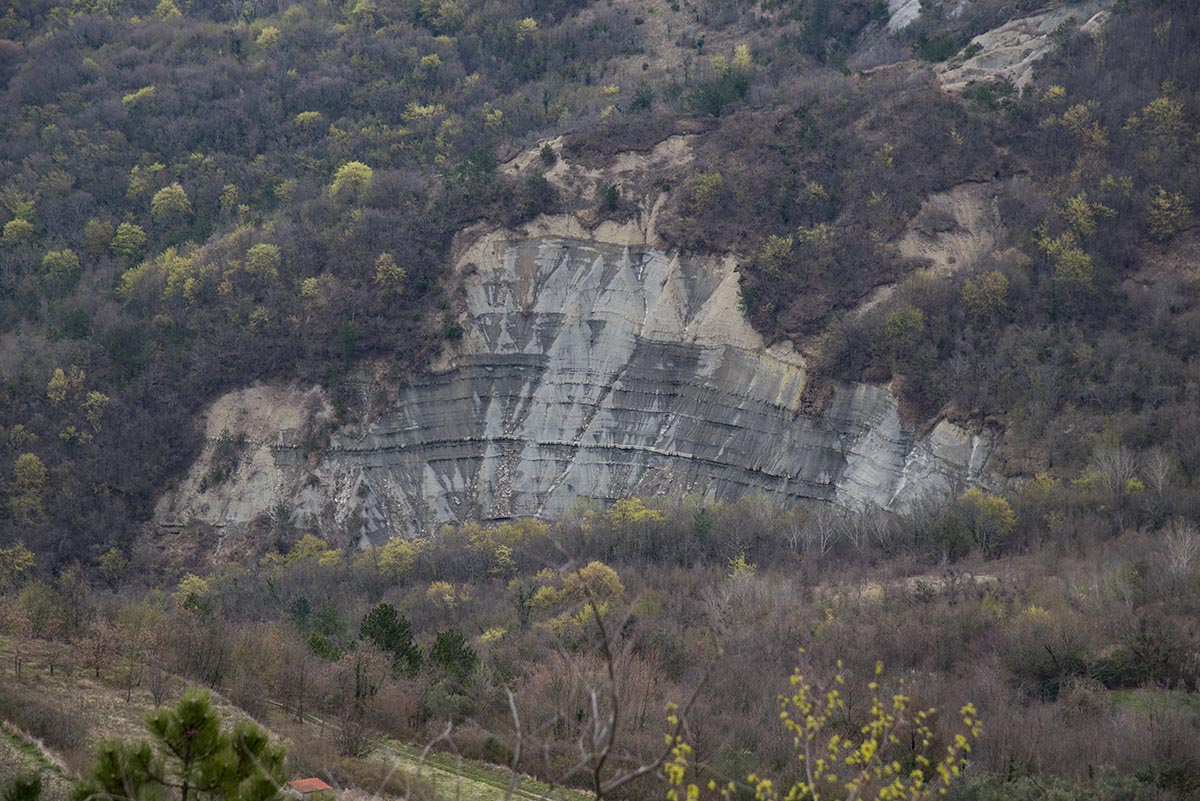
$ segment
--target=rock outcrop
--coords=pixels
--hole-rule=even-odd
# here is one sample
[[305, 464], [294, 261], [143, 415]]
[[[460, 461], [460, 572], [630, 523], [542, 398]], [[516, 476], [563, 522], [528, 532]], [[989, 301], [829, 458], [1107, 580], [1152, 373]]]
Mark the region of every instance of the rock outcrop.
[[540, 220], [523, 232], [498, 231], [483, 235], [457, 265], [467, 296], [462, 339], [430, 370], [397, 389], [388, 409], [356, 433], [334, 432], [318, 456], [299, 447], [300, 431], [328, 412], [318, 392], [259, 387], [231, 394], [215, 405], [207, 420], [210, 441], [227, 431], [246, 434], [246, 451], [231, 479], [212, 487], [205, 484], [212, 444], [183, 483], [159, 503], [161, 523], [196, 519], [215, 524], [242, 524], [279, 505], [355, 530], [370, 539], [424, 532], [446, 522], [561, 515], [580, 497], [609, 500], [638, 495], [698, 493], [725, 502], [756, 491], [783, 502], [825, 501], [847, 506], [870, 504], [894, 509], [981, 477], [991, 450], [991, 439], [942, 421], [921, 437], [902, 423], [896, 398], [883, 387], [837, 384], [818, 410], [808, 408], [806, 361], [788, 345], [768, 347], [740, 312], [737, 267], [731, 257], [686, 256], [654, 248], [652, 230], [606, 223], [589, 232], [573, 216]]
[[959, 92], [973, 82], [1009, 81], [1019, 90], [1031, 81], [1035, 63], [1056, 47], [1055, 33], [1061, 29], [1072, 30], [1079, 28], [1088, 33], [1098, 31], [1110, 16], [1115, 0], [1073, 0], [1053, 7], [1040, 13], [1010, 21], [999, 27], [975, 37], [964, 52], [939, 66], [937, 71], [943, 87], [949, 91]]

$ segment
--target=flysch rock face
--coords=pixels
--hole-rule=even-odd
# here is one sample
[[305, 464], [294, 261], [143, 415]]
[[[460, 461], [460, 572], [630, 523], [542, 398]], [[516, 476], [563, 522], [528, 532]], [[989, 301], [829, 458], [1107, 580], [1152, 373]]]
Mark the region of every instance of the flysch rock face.
[[[838, 385], [819, 416], [801, 413], [807, 374], [803, 359], [788, 346], [767, 348], [738, 308], [738, 278], [732, 258], [682, 256], [653, 248], [636, 224], [586, 231], [571, 217], [543, 219], [523, 233], [493, 232], [472, 245], [459, 264], [467, 300], [463, 339], [430, 370], [399, 390], [395, 404], [356, 435], [336, 434], [317, 462], [310, 464], [295, 443], [300, 416], [326, 414], [324, 405], [297, 390], [255, 388], [225, 396], [209, 414], [210, 439], [239, 414], [254, 433], [242, 465], [230, 481], [202, 492], [199, 485], [210, 455], [206, 451], [186, 481], [159, 504], [159, 521], [177, 523], [190, 518], [217, 524], [241, 524], [279, 504], [355, 530], [371, 540], [422, 533], [447, 522], [561, 515], [581, 496], [608, 501], [638, 495], [695, 493], [726, 502], [756, 491], [783, 502], [817, 500], [852, 506], [905, 507], [927, 492], [943, 493], [983, 475], [992, 441], [943, 421], [919, 439], [901, 423], [894, 395], [875, 386]], [[265, 432], [274, 421], [282, 423], [274, 437]]]
[[1054, 33], [1063, 25], [1090, 33], [1098, 31], [1111, 15], [1110, 10], [1117, 0], [1075, 0], [1063, 3], [1040, 13], [1008, 22], [997, 28], [975, 37], [968, 46], [976, 46], [977, 51], [967, 59], [960, 55], [938, 66], [937, 73], [946, 91], [958, 92], [974, 81], [989, 82], [1003, 80], [1011, 81], [1018, 90], [1031, 81], [1035, 62], [1055, 47]]

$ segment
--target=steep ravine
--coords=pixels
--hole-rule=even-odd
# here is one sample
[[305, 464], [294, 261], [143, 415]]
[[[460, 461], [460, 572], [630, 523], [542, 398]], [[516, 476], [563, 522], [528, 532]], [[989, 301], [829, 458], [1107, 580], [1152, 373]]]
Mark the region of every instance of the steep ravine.
[[[991, 439], [942, 421], [920, 438], [902, 424], [895, 397], [883, 388], [865, 385], [837, 385], [819, 415], [801, 412], [807, 374], [803, 358], [788, 346], [768, 348], [739, 311], [736, 265], [731, 257], [679, 256], [648, 245], [655, 238], [637, 225], [605, 223], [591, 232], [567, 216], [540, 220], [522, 232], [498, 231], [480, 237], [457, 265], [465, 290], [464, 337], [431, 370], [396, 389], [395, 402], [357, 434], [335, 433], [319, 458], [309, 458], [295, 443], [308, 418], [328, 414], [320, 391], [260, 386], [227, 395], [215, 404], [206, 420], [210, 444], [186, 480], [159, 503], [158, 521], [169, 526], [192, 520], [237, 527], [283, 503], [301, 520], [307, 514], [373, 539], [419, 533], [446, 522], [560, 515], [582, 496], [606, 501], [636, 495], [696, 493], [727, 502], [755, 490], [786, 503], [813, 500], [894, 508], [981, 476], [991, 450]], [[226, 431], [246, 436], [248, 445], [231, 479], [201, 490], [216, 438]]]

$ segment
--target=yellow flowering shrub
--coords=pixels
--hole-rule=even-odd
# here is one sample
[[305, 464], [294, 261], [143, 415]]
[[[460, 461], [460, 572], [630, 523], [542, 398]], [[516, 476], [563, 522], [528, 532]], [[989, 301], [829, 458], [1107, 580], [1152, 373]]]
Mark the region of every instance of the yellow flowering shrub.
[[[867, 686], [872, 698], [867, 720], [855, 734], [844, 734], [847, 706], [843, 689], [846, 683], [840, 671], [824, 683], [815, 681], [798, 667], [791, 676], [792, 694], [781, 697], [781, 722], [793, 736], [802, 777], [793, 782], [781, 782], [753, 773], [746, 778], [754, 789], [756, 801], [863, 801], [918, 801], [944, 793], [958, 779], [973, 743], [981, 734], [981, 724], [974, 706], [969, 703], [960, 708], [961, 728], [940, 751], [935, 744], [936, 709], [917, 709], [906, 694], [886, 695], [881, 688], [882, 663], [876, 663], [875, 678]], [[692, 750], [683, 738], [675, 708], [668, 707], [668, 723], [674, 733], [665, 738], [671, 754], [664, 766], [668, 801], [697, 801], [704, 791], [730, 801], [738, 788], [734, 782], [722, 787], [712, 780], [704, 787], [687, 781]]]

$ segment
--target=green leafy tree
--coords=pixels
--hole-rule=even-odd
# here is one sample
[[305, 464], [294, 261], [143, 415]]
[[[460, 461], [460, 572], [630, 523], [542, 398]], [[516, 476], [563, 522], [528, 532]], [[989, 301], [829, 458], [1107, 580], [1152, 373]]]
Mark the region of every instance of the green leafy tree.
[[107, 250], [115, 232], [114, 226], [109, 222], [97, 219], [91, 219], [85, 224], [83, 233], [84, 249], [92, 257], [99, 257]]
[[117, 228], [109, 246], [111, 251], [116, 255], [132, 260], [139, 255], [147, 240], [145, 232], [141, 227], [131, 223], [121, 223]]
[[41, 518], [44, 514], [44, 503], [47, 485], [47, 470], [41, 459], [34, 453], [24, 453], [16, 458], [9, 500], [9, 511], [15, 519], [27, 523]]
[[466, 683], [478, 664], [478, 656], [460, 632], [452, 629], [439, 631], [430, 650], [429, 659], [432, 664], [461, 683]]
[[612, 211], [616, 210], [619, 204], [620, 198], [620, 187], [614, 183], [609, 183], [604, 186], [601, 191], [601, 202], [602, 206], [605, 210]]
[[157, 191], [151, 201], [151, 215], [156, 223], [170, 225], [182, 223], [193, 213], [192, 205], [186, 192], [180, 184], [176, 182]]
[[1007, 296], [1009, 288], [1009, 279], [1001, 272], [992, 269], [974, 278], [967, 278], [961, 291], [961, 298], [969, 316], [977, 323], [989, 323], [1007, 309]]
[[381, 253], [376, 261], [375, 281], [382, 289], [394, 295], [402, 295], [407, 275], [406, 270], [397, 263], [393, 255], [389, 253]]
[[129, 562], [120, 549], [114, 546], [97, 558], [96, 563], [97, 569], [108, 584], [115, 589], [116, 583], [125, 573], [129, 566]]
[[724, 176], [719, 172], [712, 173], [700, 173], [695, 176], [692, 181], [690, 203], [691, 210], [695, 213], [702, 211], [712, 205], [725, 188]]
[[66, 249], [59, 251], [51, 251], [46, 253], [42, 260], [42, 270], [43, 276], [47, 282], [62, 287], [68, 286], [78, 279], [80, 272], [80, 261], [78, 256], [73, 250]]
[[390, 604], [380, 603], [371, 609], [363, 618], [360, 629], [360, 637], [370, 641], [393, 657], [392, 673], [403, 671], [414, 675], [420, 668], [422, 657], [420, 649], [414, 642], [411, 623]]
[[0, 548], [0, 589], [4, 589], [15, 583], [19, 577], [35, 565], [35, 556], [22, 542], [18, 542], [9, 548]]
[[1156, 194], [1151, 200], [1147, 214], [1147, 218], [1152, 236], [1159, 241], [1165, 241], [1171, 238], [1183, 228], [1191, 212], [1189, 204], [1182, 193], [1171, 193], [1162, 187], [1158, 187]]
[[988, 557], [997, 556], [1016, 525], [1016, 516], [1009, 502], [1003, 497], [986, 492], [977, 487], [971, 487], [958, 498], [958, 505], [965, 515], [976, 542]]
[[137, 801], [261, 801], [283, 797], [282, 788], [285, 775], [284, 749], [271, 743], [267, 733], [252, 722], [239, 721], [226, 731], [205, 690], [188, 690], [173, 708], [160, 707], [147, 715], [146, 724], [152, 740], [107, 742], [101, 746], [87, 777], [76, 785], [73, 795], [75, 801], [91, 801], [104, 798]]
[[278, 279], [278, 272], [281, 262], [281, 254], [277, 245], [265, 243], [261, 243], [253, 246], [247, 251], [245, 261], [246, 270], [261, 280], [272, 281]]
[[361, 201], [369, 189], [373, 179], [373, 169], [362, 162], [352, 161], [338, 167], [329, 191], [336, 197], [348, 198], [353, 201]]
[[916, 346], [924, 334], [926, 325], [925, 313], [918, 307], [907, 305], [888, 314], [884, 321], [884, 333], [894, 353], [903, 354], [911, 352]]
[[34, 225], [29, 221], [22, 219], [12, 219], [4, 225], [2, 239], [3, 243], [8, 246], [16, 246], [30, 242], [34, 238], [35, 230]]

